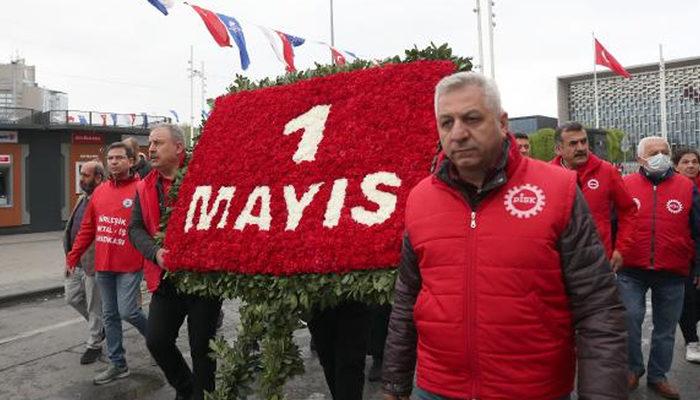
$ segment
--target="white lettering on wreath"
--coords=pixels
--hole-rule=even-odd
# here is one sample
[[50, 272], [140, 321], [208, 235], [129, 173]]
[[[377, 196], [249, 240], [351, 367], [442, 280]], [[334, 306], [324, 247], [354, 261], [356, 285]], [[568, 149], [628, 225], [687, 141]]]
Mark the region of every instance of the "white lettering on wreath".
[[303, 129], [302, 136], [296, 151], [292, 157], [293, 160], [297, 165], [304, 161], [314, 161], [318, 148], [319, 144], [323, 138], [326, 121], [330, 111], [331, 105], [318, 105], [311, 108], [310, 110], [288, 122], [285, 126], [283, 134], [288, 135]]
[[292, 231], [296, 229], [302, 217], [304, 209], [306, 209], [320, 189], [323, 184], [321, 181], [321, 183], [317, 183], [310, 186], [308, 191], [303, 194], [300, 200], [297, 199], [296, 194], [296, 190], [293, 185], [288, 185], [284, 187], [284, 196], [288, 212], [288, 216], [285, 230], [290, 230]]
[[[377, 205], [376, 210], [372, 211], [358, 205], [350, 209], [350, 216], [356, 223], [371, 226], [383, 223], [389, 219], [395, 211], [398, 199], [396, 194], [380, 190], [378, 186], [400, 187], [403, 181], [393, 172], [379, 171], [365, 175], [360, 184], [361, 192], [368, 201]], [[221, 207], [221, 202], [225, 203], [216, 227], [221, 230], [227, 226], [229, 210], [236, 188], [232, 186], [223, 186], [219, 188], [215, 199], [211, 202], [213, 190], [212, 186], [197, 186], [191, 199], [185, 222], [185, 233], [194, 228], [198, 230], [209, 230]], [[318, 105], [287, 123], [282, 134], [289, 135], [303, 129], [302, 136], [292, 160], [297, 164], [306, 161], [314, 161], [319, 145], [322, 140], [331, 105]], [[261, 231], [269, 231], [272, 221], [271, 210], [271, 190], [269, 186], [258, 186], [251, 191], [243, 208], [234, 223], [234, 229], [243, 231], [248, 225], [256, 225]], [[290, 184], [283, 187], [283, 195], [287, 210], [286, 231], [295, 231], [302, 220], [304, 212], [314, 200], [325, 182], [311, 184], [299, 199], [295, 186]], [[338, 226], [347, 195], [348, 178], [339, 178], [334, 180], [329, 199], [327, 203], [322, 224], [326, 228], [331, 229]], [[254, 210], [259, 210], [257, 215], [253, 214]], [[516, 200], [528, 200], [520, 198]]]
[[397, 198], [394, 194], [383, 192], [377, 189], [377, 185], [384, 185], [394, 187], [400, 187], [401, 181], [396, 174], [388, 172], [377, 172], [366, 176], [361, 183], [361, 188], [363, 193], [367, 199], [379, 205], [377, 211], [372, 212], [358, 206], [351, 209], [351, 213], [352, 217], [356, 222], [370, 226], [382, 223], [388, 219], [394, 211], [396, 207]]

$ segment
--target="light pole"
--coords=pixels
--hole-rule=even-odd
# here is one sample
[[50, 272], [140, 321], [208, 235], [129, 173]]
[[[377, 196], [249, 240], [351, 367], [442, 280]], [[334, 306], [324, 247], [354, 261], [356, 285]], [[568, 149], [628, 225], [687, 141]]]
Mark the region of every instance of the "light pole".
[[476, 15], [477, 22], [478, 44], [478, 50], [479, 62], [478, 66], [481, 73], [483, 73], [484, 58], [483, 57], [483, 45], [482, 22], [480, 0], [475, 0], [476, 5], [473, 11]]

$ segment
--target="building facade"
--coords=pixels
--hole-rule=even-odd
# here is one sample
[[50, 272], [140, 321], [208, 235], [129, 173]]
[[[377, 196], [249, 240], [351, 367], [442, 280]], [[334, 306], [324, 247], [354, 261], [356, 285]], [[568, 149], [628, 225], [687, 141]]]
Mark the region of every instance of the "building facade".
[[533, 116], [528, 116], [509, 118], [509, 130], [515, 133], [522, 133], [531, 134], [542, 128], [549, 128], [556, 129], [557, 125], [557, 119], [555, 118], [539, 115], [531, 115]]
[[[101, 159], [104, 163], [104, 150], [110, 143], [122, 140], [128, 136], [135, 137], [142, 146], [146, 146], [149, 131], [155, 123], [170, 122], [168, 117], [161, 116], [66, 110], [57, 110], [42, 112], [20, 108], [10, 108], [11, 113], [3, 113], [4, 108], [0, 107], [0, 234], [7, 234], [61, 230], [80, 194], [79, 177], [81, 166], [92, 159]], [[3, 118], [11, 114], [14, 118]]]
[[52, 110], [64, 110], [68, 109], [68, 97], [66, 93], [60, 91], [52, 90], [40, 87], [36, 81], [36, 70], [35, 66], [26, 65], [24, 59], [19, 58], [7, 64], [0, 64], [0, 107], [7, 111], [13, 108], [24, 108], [44, 112]]
[[[597, 73], [598, 99], [600, 128], [605, 129], [617, 128], [627, 133], [632, 150], [641, 138], [661, 134], [660, 80], [659, 63], [653, 63], [625, 68], [632, 75], [631, 79], [625, 79], [605, 69]], [[666, 104], [668, 140], [673, 146], [684, 145], [696, 148], [700, 146], [700, 57], [665, 61]], [[595, 125], [595, 109], [593, 72], [564, 76], [557, 78], [558, 96], [558, 116], [560, 121], [577, 121], [591, 127]]]

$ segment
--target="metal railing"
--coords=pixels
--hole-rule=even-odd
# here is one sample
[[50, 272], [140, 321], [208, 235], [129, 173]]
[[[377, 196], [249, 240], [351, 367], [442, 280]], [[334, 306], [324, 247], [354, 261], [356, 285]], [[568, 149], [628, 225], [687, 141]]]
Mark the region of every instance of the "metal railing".
[[42, 112], [26, 108], [20, 108], [0, 107], [0, 125], [21, 126], [19, 125], [45, 127], [73, 127], [143, 129], [147, 130], [154, 125], [160, 123], [171, 123], [171, 118], [163, 116], [151, 115], [144, 113], [134, 113], [128, 114], [108, 112], [72, 110], [53, 110], [46, 112]]
[[35, 125], [40, 123], [41, 112], [32, 109], [26, 108], [4, 107], [0, 107], [0, 124], [15, 125]]

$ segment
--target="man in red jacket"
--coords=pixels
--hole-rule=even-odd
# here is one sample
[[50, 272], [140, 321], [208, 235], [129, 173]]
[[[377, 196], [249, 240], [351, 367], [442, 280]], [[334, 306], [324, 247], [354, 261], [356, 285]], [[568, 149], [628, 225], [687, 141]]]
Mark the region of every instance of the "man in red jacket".
[[110, 367], [96, 376], [93, 381], [97, 386], [125, 377], [130, 374], [125, 358], [122, 343], [122, 320], [129, 321], [144, 337], [146, 332], [146, 318], [139, 303], [140, 289], [143, 273], [143, 258], [128, 240], [128, 223], [133, 205], [138, 179], [131, 174], [132, 155], [129, 147], [119, 141], [109, 145], [107, 152], [108, 170], [110, 174], [109, 180], [96, 188], [85, 212], [84, 218], [74, 244], [66, 259], [68, 269], [72, 271], [78, 264], [83, 253], [95, 242], [95, 262], [96, 280], [101, 296], [103, 317]]
[[[629, 386], [631, 390], [638, 386], [639, 379], [647, 371], [647, 383], [652, 389], [665, 398], [678, 399], [680, 394], [667, 380], [666, 375], [672, 364], [676, 326], [679, 321], [683, 304], [685, 281], [691, 272], [696, 286], [700, 281], [700, 243], [697, 230], [700, 219], [700, 196], [692, 181], [674, 172], [672, 168], [669, 143], [661, 137], [646, 137], [638, 143], [637, 157], [641, 167], [638, 173], [626, 176], [624, 181], [638, 208], [638, 222], [635, 246], [623, 254], [624, 264], [618, 275], [618, 283], [626, 311], [629, 340]], [[641, 348], [641, 328], [646, 310], [646, 292], [652, 290], [653, 329], [648, 367], [646, 371]]]
[[[216, 362], [209, 356], [209, 341], [214, 337], [222, 303], [221, 299], [181, 293], [177, 291], [172, 281], [164, 276], [168, 250], [157, 245], [153, 237], [159, 232], [160, 217], [167, 207], [171, 206], [168, 192], [185, 157], [185, 146], [183, 134], [178, 125], [164, 124], [153, 128], [149, 137], [149, 148], [152, 170], [139, 184], [129, 227], [129, 239], [145, 258], [145, 272], [148, 289], [153, 293], [149, 310], [147, 344], [149, 350], [170, 383], [176, 389], [176, 399], [203, 400], [205, 391], [213, 391], [215, 383]], [[176, 344], [179, 330], [187, 316], [188, 332], [192, 361], [192, 370], [188, 366]]]
[[624, 311], [609, 264], [584, 198], [573, 173], [520, 155], [513, 137], [507, 134], [507, 114], [502, 110], [496, 84], [480, 74], [461, 72], [440, 80], [435, 93], [437, 125], [444, 156], [434, 172], [411, 190], [406, 207], [404, 240], [384, 356], [383, 387], [386, 399], [408, 399], [413, 389], [413, 376], [415, 367], [418, 399], [568, 399], [574, 384], [574, 374], [578, 369], [578, 392], [581, 399], [627, 399]]
[[[637, 209], [623, 182], [620, 174], [614, 166], [591, 153], [588, 143], [587, 133], [581, 124], [576, 122], [568, 122], [556, 128], [555, 139], [557, 157], [552, 160], [552, 164], [573, 170], [577, 173], [577, 182], [587, 202], [608, 257], [613, 271], [617, 271], [623, 264], [622, 253], [634, 245], [634, 234]], [[612, 229], [613, 212], [617, 218], [617, 235], [613, 242]]]

